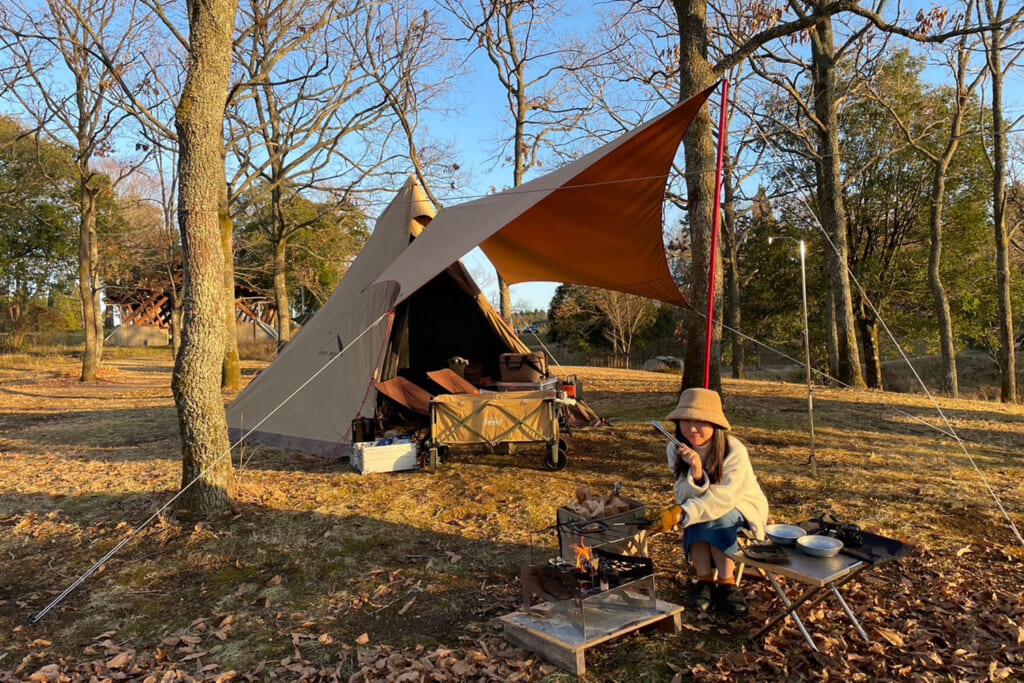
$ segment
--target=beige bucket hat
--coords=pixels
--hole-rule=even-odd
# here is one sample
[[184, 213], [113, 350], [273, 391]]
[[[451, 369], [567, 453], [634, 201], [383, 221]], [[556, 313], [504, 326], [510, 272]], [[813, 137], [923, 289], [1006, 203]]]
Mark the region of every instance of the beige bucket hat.
[[683, 391], [674, 410], [667, 416], [666, 420], [690, 420], [707, 422], [727, 430], [731, 427], [723, 412], [720, 395], [712, 390], [700, 388], [691, 388]]

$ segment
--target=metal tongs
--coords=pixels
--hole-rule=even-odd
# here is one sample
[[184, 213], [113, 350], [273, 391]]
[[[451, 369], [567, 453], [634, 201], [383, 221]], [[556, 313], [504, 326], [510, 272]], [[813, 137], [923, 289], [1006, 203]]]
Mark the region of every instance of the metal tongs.
[[680, 441], [675, 435], [670, 432], [658, 421], [651, 420], [651, 423], [655, 428], [671, 442], [678, 447], [683, 447], [688, 445]]

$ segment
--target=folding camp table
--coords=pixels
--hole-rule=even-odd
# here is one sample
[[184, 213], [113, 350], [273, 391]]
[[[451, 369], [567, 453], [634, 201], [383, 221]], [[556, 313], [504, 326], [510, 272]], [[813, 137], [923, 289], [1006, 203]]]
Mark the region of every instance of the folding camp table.
[[449, 394], [437, 396], [430, 400], [430, 434], [425, 444], [431, 469], [436, 468], [439, 449], [450, 445], [463, 444], [485, 445], [491, 449], [500, 444], [544, 443], [548, 451], [545, 464], [550, 470], [560, 470], [566, 465], [568, 446], [565, 440], [560, 438], [557, 400], [557, 393], [553, 391], [533, 391], [529, 392], [484, 392], [477, 394]]
[[[862, 531], [863, 545], [859, 548], [845, 548], [838, 554], [832, 557], [815, 557], [806, 554], [795, 545], [781, 546], [786, 552], [786, 562], [774, 563], [752, 559], [742, 549], [733, 556], [734, 561], [756, 569], [769, 580], [785, 609], [773, 617], [751, 638], [757, 639], [787, 616], [791, 616], [806, 641], [813, 650], [818, 650], [796, 610], [806, 604], [813, 606], [830, 595], [834, 596], [862, 639], [867, 642], [871, 642], [855, 615], [838, 589], [863, 571], [880, 565], [909, 553], [914, 548], [902, 542]], [[775, 577], [784, 576], [809, 587], [791, 602]], [[801, 524], [807, 527], [814, 522]]]

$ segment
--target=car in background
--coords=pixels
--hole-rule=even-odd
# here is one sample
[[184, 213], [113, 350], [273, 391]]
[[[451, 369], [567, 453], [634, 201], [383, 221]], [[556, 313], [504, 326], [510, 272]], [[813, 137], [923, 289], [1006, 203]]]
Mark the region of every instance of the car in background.
[[530, 333], [537, 334], [539, 333], [539, 329], [534, 325], [530, 325], [522, 328], [521, 333], [526, 334]]

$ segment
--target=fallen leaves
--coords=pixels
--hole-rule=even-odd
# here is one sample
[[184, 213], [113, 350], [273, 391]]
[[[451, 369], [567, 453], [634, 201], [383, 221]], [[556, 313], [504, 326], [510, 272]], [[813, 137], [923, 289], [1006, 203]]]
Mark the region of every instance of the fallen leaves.
[[[458, 456], [435, 476], [356, 478], [332, 463], [291, 463], [273, 448], [254, 451], [264, 467], [246, 468], [238, 497], [244, 514], [197, 525], [167, 516], [140, 537], [38, 630], [20, 625], [28, 613], [62, 590], [74, 569], [88, 565], [176, 490], [180, 462], [173, 405], [169, 397], [158, 410], [112, 409], [103, 401], [87, 419], [100, 425], [106, 412], [122, 423], [146, 413], [135, 434], [163, 430], [166, 441], [139, 450], [75, 443], [53, 450], [48, 425], [6, 415], [4, 450], [18, 465], [0, 477], [6, 491], [48, 491], [48, 496], [14, 496], [0, 526], [6, 537], [2, 610], [10, 654], [1, 663], [0, 682], [34, 680], [222, 681], [353, 681], [558, 680], [557, 667], [472, 628], [519, 606], [515, 571], [543, 540], [528, 533], [553, 522], [553, 508], [581, 484], [603, 490], [620, 477], [645, 501], [661, 501], [667, 489], [662, 448], [632, 416], [612, 429], [574, 433], [569, 476], [550, 476], [530, 453], [495, 465]], [[863, 574], [841, 589], [874, 643], [862, 643], [832, 599], [808, 609], [808, 625], [822, 652], [813, 654], [794, 625], [784, 622], [744, 651], [748, 635], [759, 628], [777, 599], [767, 584], [743, 578], [751, 614], [735, 622], [687, 611], [679, 634], [646, 634], [604, 644], [588, 660], [594, 680], [882, 680], [947, 681], [1024, 680], [1024, 557], [981, 504], [956, 461], [933, 465], [944, 446], [910, 431], [881, 443], [869, 393], [832, 392], [831, 424], [819, 443], [827, 474], [821, 481], [806, 477], [798, 410], [789, 415], [777, 408], [799, 404], [799, 392], [781, 384], [730, 382], [730, 410], [738, 416], [775, 515], [793, 516], [825, 502], [869, 529], [883, 523], [887, 535], [911, 534], [919, 549], [910, 559]], [[605, 407], [660, 415], [673, 400], [679, 380], [621, 371], [588, 384]], [[659, 598], [682, 603], [687, 595], [668, 578], [683, 567], [678, 547], [664, 539], [651, 543], [659, 573]], [[974, 426], [975, 433], [997, 434], [1008, 451], [1023, 451], [1014, 421]], [[1008, 471], [990, 470], [1001, 490], [1019, 485], [1020, 465], [990, 451]], [[647, 660], [639, 676], [614, 662], [634, 662], [634, 654]], [[46, 419], [58, 426], [68, 409], [63, 399]], [[861, 466], [869, 449], [879, 453], [868, 476]], [[419, 637], [433, 646], [390, 647]], [[979, 415], [996, 406], [963, 405]], [[122, 628], [93, 637], [97, 625]], [[240, 651], [253, 654], [239, 665], [233, 658]]]
[[875, 630], [877, 634], [894, 646], [902, 648], [905, 644], [903, 637], [899, 634], [889, 629], [881, 627], [876, 627]]

